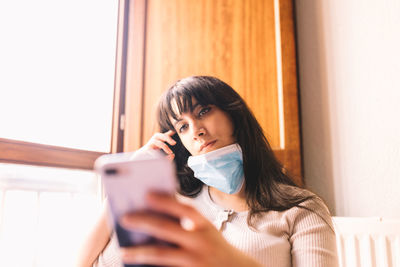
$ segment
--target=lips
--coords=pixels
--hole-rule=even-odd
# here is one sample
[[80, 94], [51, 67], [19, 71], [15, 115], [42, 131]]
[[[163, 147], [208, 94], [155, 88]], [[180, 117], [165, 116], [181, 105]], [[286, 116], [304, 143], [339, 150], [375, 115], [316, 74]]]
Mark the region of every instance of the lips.
[[201, 144], [200, 151], [201, 152], [208, 152], [216, 142], [218, 140], [212, 140], [214, 141], [207, 142], [202, 145]]

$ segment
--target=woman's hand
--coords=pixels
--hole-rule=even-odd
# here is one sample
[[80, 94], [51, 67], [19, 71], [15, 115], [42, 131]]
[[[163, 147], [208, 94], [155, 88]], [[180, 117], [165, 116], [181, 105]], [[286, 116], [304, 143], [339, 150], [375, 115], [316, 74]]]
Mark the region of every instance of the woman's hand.
[[176, 144], [176, 142], [172, 137], [175, 133], [174, 131], [170, 130], [164, 133], [155, 133], [150, 139], [147, 143], [147, 144], [142, 147], [145, 149], [153, 149], [158, 150], [160, 149], [164, 151], [168, 156], [167, 156], [170, 160], [174, 160], [175, 155], [171, 149], [170, 149], [166, 143], [170, 144], [172, 146]]
[[147, 198], [148, 204], [151, 209], [180, 219], [181, 223], [153, 213], [138, 212], [124, 216], [121, 221], [122, 225], [128, 229], [146, 233], [158, 238], [177, 245], [176, 247], [159, 246], [155, 245], [137, 246], [129, 248], [122, 248], [122, 258], [125, 263], [134, 264], [146, 264], [166, 266], [205, 266], [209, 267], [216, 266], [260, 266], [258, 263], [237, 249], [230, 245], [211, 223], [192, 207], [179, 202], [173, 197], [157, 193], [150, 193]]

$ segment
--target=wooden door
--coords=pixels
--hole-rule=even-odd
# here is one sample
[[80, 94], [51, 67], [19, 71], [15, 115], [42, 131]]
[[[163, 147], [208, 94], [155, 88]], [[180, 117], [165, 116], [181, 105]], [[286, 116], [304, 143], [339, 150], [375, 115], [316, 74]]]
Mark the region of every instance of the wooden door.
[[246, 101], [262, 126], [273, 149], [286, 168], [294, 175], [297, 183], [301, 184], [301, 170], [295, 54], [293, 26], [293, 13], [291, 0], [250, 0], [244, 1], [228, 0], [137, 0], [131, 3], [130, 9], [133, 15], [129, 20], [131, 40], [129, 45], [128, 68], [132, 70], [132, 75], [127, 84], [127, 97], [124, 150], [128, 151], [136, 149], [144, 144], [157, 129], [155, 118], [156, 105], [161, 94], [177, 79], [193, 75], [208, 75], [215, 76], [231, 85]]

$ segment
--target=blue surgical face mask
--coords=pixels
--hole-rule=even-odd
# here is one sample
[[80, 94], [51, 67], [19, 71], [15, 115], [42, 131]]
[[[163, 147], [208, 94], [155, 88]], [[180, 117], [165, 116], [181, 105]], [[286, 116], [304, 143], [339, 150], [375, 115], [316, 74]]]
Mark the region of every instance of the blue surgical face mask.
[[204, 154], [193, 156], [188, 157], [188, 165], [194, 172], [195, 177], [208, 185], [216, 188], [221, 191], [230, 194], [238, 193], [243, 185], [244, 181], [243, 160], [241, 148], [238, 144], [233, 144]]

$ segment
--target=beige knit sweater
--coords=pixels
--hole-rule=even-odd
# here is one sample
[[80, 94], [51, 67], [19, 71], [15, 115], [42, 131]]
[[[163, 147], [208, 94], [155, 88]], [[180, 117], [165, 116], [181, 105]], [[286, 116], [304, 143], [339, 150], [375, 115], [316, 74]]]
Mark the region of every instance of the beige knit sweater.
[[[255, 220], [253, 227], [249, 227], [247, 223], [248, 212], [236, 212], [232, 210], [225, 210], [213, 202], [210, 197], [206, 186], [198, 197], [191, 199], [180, 197], [183, 202], [193, 205], [220, 231], [229, 243], [252, 257], [265, 266], [278, 267], [338, 267], [335, 236], [329, 211], [318, 197], [300, 204], [311, 210], [295, 207], [282, 212], [272, 211], [264, 213]], [[118, 257], [118, 247], [114, 236], [95, 264], [94, 267], [119, 267], [123, 265]], [[308, 191], [288, 186], [286, 190], [293, 190], [293, 194], [311, 194]]]

